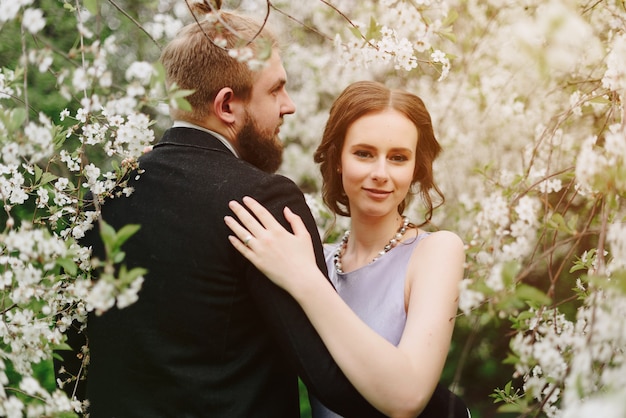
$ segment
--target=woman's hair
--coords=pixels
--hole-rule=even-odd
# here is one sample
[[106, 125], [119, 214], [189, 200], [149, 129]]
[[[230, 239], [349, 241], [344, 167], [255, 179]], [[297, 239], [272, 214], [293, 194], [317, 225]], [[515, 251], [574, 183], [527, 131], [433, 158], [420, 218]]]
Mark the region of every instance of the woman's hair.
[[[428, 223], [432, 217], [433, 209], [443, 204], [444, 196], [433, 180], [433, 162], [442, 150], [434, 134], [430, 115], [421, 99], [417, 96], [402, 90], [390, 89], [380, 83], [369, 81], [359, 81], [348, 86], [333, 103], [321, 142], [314, 155], [314, 162], [319, 163], [323, 180], [322, 193], [323, 199], [327, 206], [337, 215], [350, 216], [349, 201], [343, 188], [340, 170], [341, 164], [341, 155], [347, 131], [351, 124], [365, 115], [391, 109], [400, 112], [413, 122], [418, 132], [418, 137], [415, 168], [411, 186], [418, 184], [420, 195], [426, 207], [425, 221], [421, 225]], [[398, 207], [398, 212], [402, 214], [412, 198], [413, 190]], [[439, 203], [434, 206], [430, 191], [439, 196]]]
[[212, 12], [198, 3], [193, 3], [191, 12], [198, 16], [197, 21], [184, 27], [170, 43], [163, 50], [160, 59], [165, 68], [168, 87], [175, 83], [181, 89], [194, 89], [194, 93], [186, 97], [192, 108], [189, 113], [179, 109], [171, 109], [172, 117], [192, 121], [202, 121], [209, 112], [213, 101], [219, 91], [226, 86], [232, 88], [236, 96], [245, 100], [249, 98], [256, 74], [250, 69], [247, 62], [232, 57], [229, 52], [237, 48], [248, 46], [256, 56], [267, 51], [260, 51], [268, 47], [274, 48], [277, 44], [277, 40], [269, 30], [249, 17], [223, 11]]

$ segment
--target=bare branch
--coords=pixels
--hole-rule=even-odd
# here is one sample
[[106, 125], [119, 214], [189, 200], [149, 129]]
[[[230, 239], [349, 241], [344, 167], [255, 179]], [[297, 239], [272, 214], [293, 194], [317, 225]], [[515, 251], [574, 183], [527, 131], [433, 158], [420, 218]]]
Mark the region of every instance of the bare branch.
[[110, 4], [111, 4], [120, 12], [130, 20], [152, 40], [152, 42], [160, 48], [161, 47], [159, 43], [153, 38], [139, 22], [131, 16], [124, 10], [113, 0], [108, 0]]
[[[215, 15], [219, 23], [227, 30], [241, 39], [246, 41], [245, 46], [248, 46], [256, 40], [262, 32], [266, 25], [269, 18], [271, 6], [273, 7], [270, 0], [266, 0], [267, 5], [267, 9], [265, 17], [256, 34], [250, 39], [245, 39], [220, 16], [219, 12], [221, 8], [221, 1], [216, 0], [215, 6], [212, 1], [203, 0], [203, 3], [196, 3], [196, 8], [207, 14], [211, 13]], [[227, 50], [214, 42], [204, 29], [193, 10], [193, 9], [188, 0], [184, 0], [189, 11], [197, 25], [209, 42], [210, 42], [215, 46]]]

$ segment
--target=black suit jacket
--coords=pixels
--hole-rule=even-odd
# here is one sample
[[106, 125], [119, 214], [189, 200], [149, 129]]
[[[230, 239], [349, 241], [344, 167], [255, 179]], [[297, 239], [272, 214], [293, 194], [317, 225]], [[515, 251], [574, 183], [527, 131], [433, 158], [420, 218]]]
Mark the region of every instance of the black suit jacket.
[[[131, 196], [112, 199], [102, 206], [102, 218], [116, 229], [128, 224], [140, 224], [142, 229], [124, 245], [127, 267], [141, 266], [149, 269], [137, 302], [121, 310], [114, 308], [100, 316], [90, 315], [87, 326], [91, 359], [87, 377], [87, 396], [91, 403], [91, 417], [299, 417], [297, 375], [301, 377], [308, 389], [331, 408], [348, 417], [381, 417], [349, 383], [337, 366], [298, 304], [285, 292], [273, 284], [233, 248], [226, 237], [231, 233], [222, 220], [229, 212], [228, 201], [250, 195], [266, 207], [286, 226], [282, 211], [286, 205], [303, 218], [312, 236], [319, 268], [326, 271], [317, 228], [302, 194], [292, 181], [280, 175], [270, 175], [237, 158], [217, 139], [203, 131], [187, 128], [171, 128], [152, 151], [140, 158], [140, 180], [131, 179], [130, 184], [135, 190]], [[100, 239], [94, 229], [82, 242], [92, 244], [96, 254], [103, 254]]]

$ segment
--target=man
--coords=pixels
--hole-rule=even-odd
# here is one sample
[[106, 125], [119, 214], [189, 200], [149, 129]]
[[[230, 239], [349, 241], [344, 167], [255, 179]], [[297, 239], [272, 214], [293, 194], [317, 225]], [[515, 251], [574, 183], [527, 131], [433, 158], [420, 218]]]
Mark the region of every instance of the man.
[[[140, 158], [141, 176], [131, 182], [135, 190], [132, 196], [113, 199], [102, 206], [102, 218], [116, 229], [128, 224], [141, 224], [141, 230], [124, 245], [127, 267], [146, 267], [148, 271], [137, 303], [121, 310], [114, 308], [100, 316], [90, 315], [87, 325], [91, 360], [86, 381], [91, 417], [299, 417], [297, 375], [323, 403], [345, 416], [361, 417], [380, 416], [352, 387], [336, 365], [296, 302], [246, 261], [228, 242], [229, 231], [222, 218], [229, 213], [228, 202], [249, 194], [269, 208], [287, 226], [281, 212], [286, 205], [303, 218], [316, 243], [320, 242], [314, 221], [297, 186], [287, 178], [272, 174], [281, 163], [282, 146], [277, 136], [284, 116], [295, 112], [295, 107], [285, 89], [286, 77], [273, 37], [249, 19], [224, 12], [188, 26], [164, 49], [161, 59], [167, 72], [168, 83], [196, 91], [188, 98], [193, 111], [171, 110], [175, 122], [152, 151]], [[258, 52], [272, 44], [271, 55], [262, 69], [255, 71], [229, 55], [229, 49], [253, 39], [248, 47]], [[97, 232], [92, 230], [85, 242], [93, 246], [95, 255], [103, 252]], [[319, 269], [325, 269], [322, 247], [315, 244]]]

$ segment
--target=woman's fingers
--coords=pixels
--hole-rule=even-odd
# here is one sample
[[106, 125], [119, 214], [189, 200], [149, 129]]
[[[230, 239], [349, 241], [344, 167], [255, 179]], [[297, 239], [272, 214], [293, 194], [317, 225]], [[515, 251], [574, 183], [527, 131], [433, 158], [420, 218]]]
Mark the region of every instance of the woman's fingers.
[[275, 218], [272, 213], [267, 210], [264, 206], [257, 202], [254, 198], [247, 196], [243, 197], [243, 202], [246, 206], [251, 212], [255, 216], [260, 220], [262, 225], [267, 229], [282, 228], [282, 226]]
[[[299, 237], [305, 238], [310, 244], [310, 235], [301, 218], [286, 207], [283, 215], [293, 228], [294, 234], [284, 228], [268, 210], [254, 199], [250, 197], [243, 197], [244, 206], [235, 201], [229, 202], [229, 207], [238, 219], [227, 215], [224, 219], [226, 224], [233, 231], [240, 244], [248, 248], [236, 247], [243, 255], [249, 258], [251, 251], [257, 256], [268, 252], [270, 247], [274, 248], [282, 242], [290, 242], [289, 240]], [[261, 242], [262, 246], [255, 246], [255, 242]]]
[[293, 212], [289, 207], [285, 207], [284, 212], [285, 218], [290, 224], [294, 233], [294, 235], [299, 236], [306, 235], [310, 240], [310, 235], [308, 230], [301, 217]]
[[246, 208], [239, 203], [235, 201], [229, 202], [229, 207], [237, 217], [241, 225], [246, 229], [254, 236], [256, 236], [264, 230], [264, 226], [259, 223], [251, 214]]
[[231, 235], [227, 237], [231, 243], [235, 248], [237, 250], [245, 257], [252, 261], [251, 257], [252, 258], [254, 254], [254, 252], [247, 246], [237, 237]]
[[[242, 199], [245, 207], [235, 201], [230, 201], [229, 206], [233, 212], [238, 217], [241, 224], [251, 232], [254, 236], [258, 236], [266, 230], [269, 231], [273, 231], [280, 234], [287, 231], [266, 208], [251, 197], [246, 196]], [[299, 218], [298, 216], [292, 213], [293, 217]]]
[[254, 237], [249, 231], [236, 221], [233, 217], [229, 216], [225, 216], [224, 220], [226, 224], [231, 230], [233, 232], [240, 243], [247, 247], [249, 246]]

